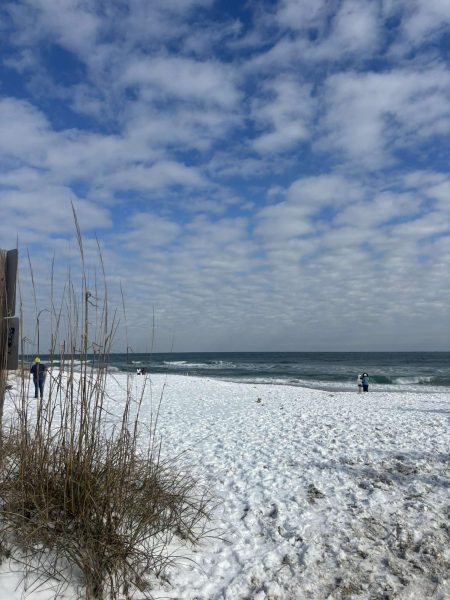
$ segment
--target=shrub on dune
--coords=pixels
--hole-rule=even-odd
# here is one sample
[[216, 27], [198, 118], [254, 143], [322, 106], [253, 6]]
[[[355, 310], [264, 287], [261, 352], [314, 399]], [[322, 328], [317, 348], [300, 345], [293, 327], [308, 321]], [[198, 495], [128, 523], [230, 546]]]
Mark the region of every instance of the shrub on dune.
[[[179, 468], [175, 460], [162, 460], [156, 433], [158, 406], [150, 424], [142, 423], [141, 406], [144, 388], [138, 398], [134, 397], [130, 381], [120, 403], [109, 398], [107, 388], [108, 357], [117, 324], [115, 318], [109, 324], [106, 288], [101, 303], [96, 290], [95, 319], [88, 313], [93, 305], [85, 274], [83, 248], [77, 224], [83, 276], [81, 300], [77, 299], [71, 281], [65, 287], [65, 296], [57, 309], [52, 299], [53, 345], [61, 338], [62, 308], [66, 310], [64, 344], [57, 355], [53, 346], [50, 365], [57, 359], [60, 371], [51, 377], [44, 400], [28, 401], [26, 367], [22, 372], [20, 389], [12, 419], [4, 423], [0, 464], [0, 541], [3, 551], [23, 563], [25, 576], [32, 574], [41, 581], [52, 579], [66, 585], [80, 579], [87, 599], [128, 597], [137, 589], [142, 597], [151, 597], [150, 577], [163, 577], [167, 566], [175, 560], [174, 544], [195, 544], [203, 537], [209, 514], [210, 500], [203, 487]], [[140, 443], [143, 433], [146, 438], [145, 450]], [[94, 331], [89, 331], [92, 320], [96, 323]], [[64, 348], [71, 348], [69, 355], [65, 355]]]

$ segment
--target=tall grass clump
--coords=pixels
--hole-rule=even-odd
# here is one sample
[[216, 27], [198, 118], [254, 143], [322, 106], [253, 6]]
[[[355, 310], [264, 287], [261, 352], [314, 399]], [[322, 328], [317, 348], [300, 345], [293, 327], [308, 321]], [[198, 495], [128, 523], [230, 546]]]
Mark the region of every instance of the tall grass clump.
[[58, 305], [51, 300], [52, 346], [44, 400], [29, 400], [28, 370], [24, 364], [20, 391], [13, 416], [5, 420], [0, 465], [0, 541], [3, 550], [22, 563], [27, 578], [32, 574], [36, 580], [60, 582], [61, 589], [69, 583], [79, 582], [85, 599], [126, 598], [139, 591], [139, 598], [151, 597], [151, 579], [163, 576], [168, 565], [174, 560], [173, 549], [176, 544], [196, 544], [204, 534], [209, 510], [209, 501], [203, 488], [172, 461], [161, 459], [160, 442], [156, 433], [159, 398], [149, 423], [143, 423], [141, 412], [143, 391], [136, 397], [129, 379], [120, 402], [108, 395], [108, 359], [117, 326], [117, 318], [108, 314], [107, 292], [102, 264], [101, 286], [95, 278], [92, 290], [88, 289], [81, 237], [77, 226], [82, 267], [81, 288], [78, 294], [69, 274]]

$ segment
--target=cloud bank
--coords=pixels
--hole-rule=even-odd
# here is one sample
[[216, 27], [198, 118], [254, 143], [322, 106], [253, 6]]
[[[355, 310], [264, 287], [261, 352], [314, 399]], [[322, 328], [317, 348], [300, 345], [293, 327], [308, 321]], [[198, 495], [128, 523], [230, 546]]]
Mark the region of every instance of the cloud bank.
[[[117, 1], [82, 0], [19, 0], [3, 3], [0, 9], [0, 239], [4, 248], [20, 246], [23, 293], [31, 303], [25, 256], [29, 253], [39, 283], [36, 309], [28, 309], [25, 326], [33, 331], [33, 311], [48, 307], [48, 272], [53, 260], [58, 285], [63, 286], [68, 266], [77, 260], [72, 205], [82, 228], [90, 274], [98, 267], [97, 246], [101, 245], [112, 303], [121, 304], [121, 285], [126, 299], [129, 340], [119, 336], [115, 349], [196, 351], [275, 350], [449, 350], [450, 183], [448, 150], [450, 139], [449, 3], [443, 0], [356, 1], [294, 0], [236, 5], [214, 0]], [[153, 311], [156, 318], [156, 338], [151, 340]]]

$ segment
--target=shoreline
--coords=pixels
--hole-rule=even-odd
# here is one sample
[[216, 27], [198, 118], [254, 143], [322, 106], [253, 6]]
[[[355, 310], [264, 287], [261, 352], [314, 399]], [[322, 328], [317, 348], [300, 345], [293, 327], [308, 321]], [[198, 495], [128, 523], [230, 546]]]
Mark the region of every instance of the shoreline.
[[[420, 394], [446, 394], [450, 393], [450, 388], [442, 385], [442, 392], [437, 385], [432, 390], [428, 389], [421, 390], [419, 389], [396, 389], [388, 388], [388, 386], [382, 387], [383, 384], [373, 384], [369, 387], [369, 391], [359, 393], [355, 386], [341, 387], [331, 385], [315, 386], [316, 385], [299, 384], [289, 381], [283, 383], [278, 380], [273, 382], [266, 381], [260, 382], [256, 380], [252, 381], [241, 381], [237, 379], [228, 379], [217, 377], [209, 377], [209, 379], [216, 380], [227, 381], [238, 384], [259, 385], [272, 385], [289, 386], [309, 390], [316, 390], [325, 392], [346, 393], [353, 393], [359, 395], [367, 395], [373, 393], [380, 394], [378, 393], [401, 394], [407, 393]], [[202, 378], [202, 376], [196, 375], [185, 375], [191, 377], [197, 377]]]
[[[157, 377], [161, 376], [194, 378], [233, 383], [240, 385], [252, 385], [273, 386], [290, 387], [308, 390], [314, 390], [326, 392], [341, 393], [359, 394], [358, 389], [354, 386], [349, 385], [344, 387], [337, 384], [323, 385], [309, 385], [304, 382], [298, 383], [286, 380], [285, 382], [276, 378], [272, 381], [260, 381], [256, 378], [252, 380], [244, 380], [244, 378], [233, 378], [217, 376], [172, 372], [164, 373], [158, 372], [154, 373], [150, 371], [145, 375], [149, 377]], [[431, 386], [423, 385], [424, 390], [415, 388], [411, 389], [397, 385], [402, 389], [395, 389], [395, 384], [380, 384], [377, 383], [369, 385], [369, 392], [361, 392], [360, 396], [365, 395], [385, 393], [390, 394], [450, 394], [450, 387], [444, 386]], [[139, 375], [132, 371], [128, 372], [122, 371], [113, 371], [108, 373], [114, 376], [114, 373], [134, 377], [132, 376], [143, 377]]]
[[[334, 391], [351, 391], [356, 388], [356, 379], [359, 372], [369, 372], [371, 391], [382, 389], [384, 391], [442, 391], [450, 390], [450, 352], [384, 353], [303, 353], [299, 352], [283, 353], [272, 352], [258, 353], [216, 353], [212, 352], [200, 353], [156, 353], [110, 354], [104, 366], [111, 372], [134, 373], [139, 366], [154, 374], [178, 374], [190, 376], [210, 377], [236, 381], [238, 383], [249, 381], [256, 383], [276, 383], [316, 388]], [[87, 359], [89, 363], [94, 359], [94, 355]], [[74, 356], [75, 369], [78, 362]]]

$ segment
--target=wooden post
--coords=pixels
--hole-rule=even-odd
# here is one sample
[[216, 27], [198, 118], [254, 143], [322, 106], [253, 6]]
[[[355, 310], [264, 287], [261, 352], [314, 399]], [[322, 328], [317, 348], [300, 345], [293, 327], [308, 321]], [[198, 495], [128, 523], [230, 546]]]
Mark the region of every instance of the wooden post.
[[18, 249], [6, 251], [0, 248], [0, 447], [2, 434], [3, 413], [7, 381], [8, 370], [18, 369], [19, 329], [19, 319], [14, 317], [16, 298], [16, 284], [18, 257]]
[[6, 368], [7, 358], [7, 298], [6, 273], [7, 251], [0, 249], [0, 445], [1, 443], [2, 435], [3, 413], [7, 380], [7, 372]]

